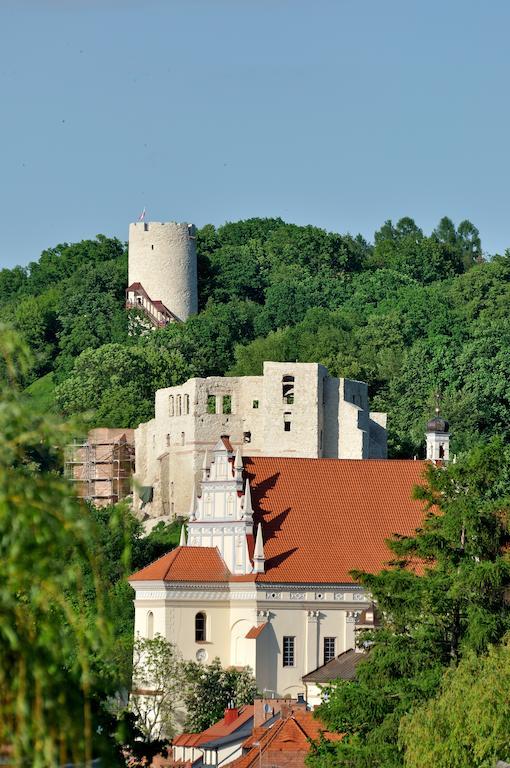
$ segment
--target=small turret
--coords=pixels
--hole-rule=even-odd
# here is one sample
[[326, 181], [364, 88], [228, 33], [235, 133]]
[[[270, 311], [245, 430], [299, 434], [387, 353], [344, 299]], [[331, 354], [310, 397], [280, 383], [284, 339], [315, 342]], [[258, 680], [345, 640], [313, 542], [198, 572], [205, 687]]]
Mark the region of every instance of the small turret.
[[185, 525], [183, 524], [181, 528], [179, 546], [186, 546], [186, 540], [185, 529]]
[[449, 426], [449, 422], [440, 416], [440, 398], [438, 393], [436, 399], [435, 416], [428, 421], [426, 431], [426, 458], [431, 461], [438, 462], [447, 462], [449, 459], [449, 443], [450, 437]]

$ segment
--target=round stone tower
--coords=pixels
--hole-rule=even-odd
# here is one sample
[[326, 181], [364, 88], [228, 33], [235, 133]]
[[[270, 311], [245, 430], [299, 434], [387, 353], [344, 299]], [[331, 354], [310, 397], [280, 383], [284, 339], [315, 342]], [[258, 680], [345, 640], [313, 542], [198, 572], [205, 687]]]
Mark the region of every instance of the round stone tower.
[[160, 303], [178, 320], [184, 321], [198, 310], [197, 277], [197, 262], [195, 242], [195, 228], [193, 224], [169, 222], [142, 222], [130, 223], [129, 231], [128, 272], [129, 291], [135, 284], [148, 298], [153, 306], [159, 307]]

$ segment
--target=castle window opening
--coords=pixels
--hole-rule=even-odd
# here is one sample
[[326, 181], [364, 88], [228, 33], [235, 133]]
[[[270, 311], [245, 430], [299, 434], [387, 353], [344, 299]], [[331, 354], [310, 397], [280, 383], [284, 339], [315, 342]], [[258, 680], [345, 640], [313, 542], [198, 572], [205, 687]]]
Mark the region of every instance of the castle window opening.
[[222, 406], [222, 413], [225, 414], [231, 414], [232, 410], [231, 409], [231, 395], [225, 395], [224, 397], [223, 395]]
[[166, 436], [166, 446], [169, 447], [170, 445], [170, 441], [171, 437], [170, 433], [167, 433]]
[[214, 395], [208, 395], [207, 402], [207, 413], [211, 414], [215, 414], [216, 412], [216, 396]]
[[169, 416], [174, 416], [174, 396], [170, 394], [168, 404], [169, 412]]
[[243, 432], [243, 442], [246, 443], [251, 443], [251, 432], [247, 431], [248, 432]]
[[182, 406], [181, 395], [177, 395], [177, 416], [180, 416], [182, 412]]
[[144, 231], [149, 231], [149, 225], [146, 221], [144, 224]]
[[289, 432], [291, 431], [291, 413], [289, 412], [285, 412], [284, 415], [284, 431]]
[[181, 432], [181, 445], [185, 445], [185, 432]]
[[147, 612], [147, 639], [152, 640], [154, 636], [154, 616], [152, 611]]
[[198, 612], [195, 617], [195, 642], [206, 642], [206, 615], [202, 612]]
[[332, 637], [324, 637], [324, 664], [325, 664], [335, 658], [336, 654], [336, 638]]
[[254, 410], [259, 408], [259, 400], [253, 400], [252, 406]]
[[295, 380], [293, 375], [284, 375], [282, 379], [282, 389], [283, 399], [286, 404], [294, 404], [294, 382]]
[[189, 413], [189, 396], [190, 395], [186, 394], [184, 396], [184, 411], [187, 416]]
[[283, 636], [283, 667], [295, 667], [295, 636]]
[[151, 250], [154, 250], [154, 246], [155, 245], [151, 244]]

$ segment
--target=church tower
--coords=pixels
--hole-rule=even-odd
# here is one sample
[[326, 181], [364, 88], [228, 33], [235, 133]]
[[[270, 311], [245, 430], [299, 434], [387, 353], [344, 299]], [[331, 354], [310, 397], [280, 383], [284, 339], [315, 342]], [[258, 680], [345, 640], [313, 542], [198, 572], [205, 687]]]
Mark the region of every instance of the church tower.
[[428, 421], [426, 431], [426, 458], [431, 461], [436, 462], [447, 462], [449, 459], [449, 442], [450, 438], [449, 427], [449, 423], [441, 417], [440, 413], [439, 396], [436, 401], [435, 415], [432, 419]]
[[128, 258], [128, 287], [126, 293], [126, 308], [131, 309], [138, 309], [153, 327], [161, 327], [170, 322], [187, 320], [189, 316], [198, 312], [197, 271], [197, 262], [194, 225], [185, 223], [140, 221], [130, 224], [129, 231]]

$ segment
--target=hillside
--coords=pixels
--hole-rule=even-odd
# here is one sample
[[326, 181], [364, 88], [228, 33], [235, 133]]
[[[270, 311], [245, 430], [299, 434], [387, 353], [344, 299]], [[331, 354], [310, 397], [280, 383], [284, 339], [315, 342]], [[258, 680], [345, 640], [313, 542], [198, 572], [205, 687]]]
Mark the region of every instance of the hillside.
[[288, 224], [279, 219], [251, 219], [215, 228], [210, 224], [197, 231], [200, 313], [181, 325], [172, 325], [143, 337], [128, 337], [123, 295], [127, 282], [127, 249], [120, 241], [99, 235], [95, 240], [50, 248], [27, 267], [0, 270], [0, 322], [18, 328], [34, 355], [23, 380], [37, 407], [59, 409], [65, 416], [88, 412], [90, 424], [132, 427], [152, 416], [154, 389], [182, 382], [191, 376], [260, 373], [264, 359], [323, 362], [333, 375], [344, 375], [368, 381], [373, 409], [389, 411], [390, 455], [410, 457], [422, 453], [424, 424], [432, 408], [435, 390], [441, 390], [444, 410], [453, 425], [453, 452], [460, 452], [495, 433], [510, 436], [510, 259], [508, 255], [483, 259], [478, 230], [468, 221], [456, 227], [445, 217], [428, 237], [409, 217], [394, 225], [387, 221], [375, 235], [373, 245], [362, 238], [326, 232], [314, 227]]

